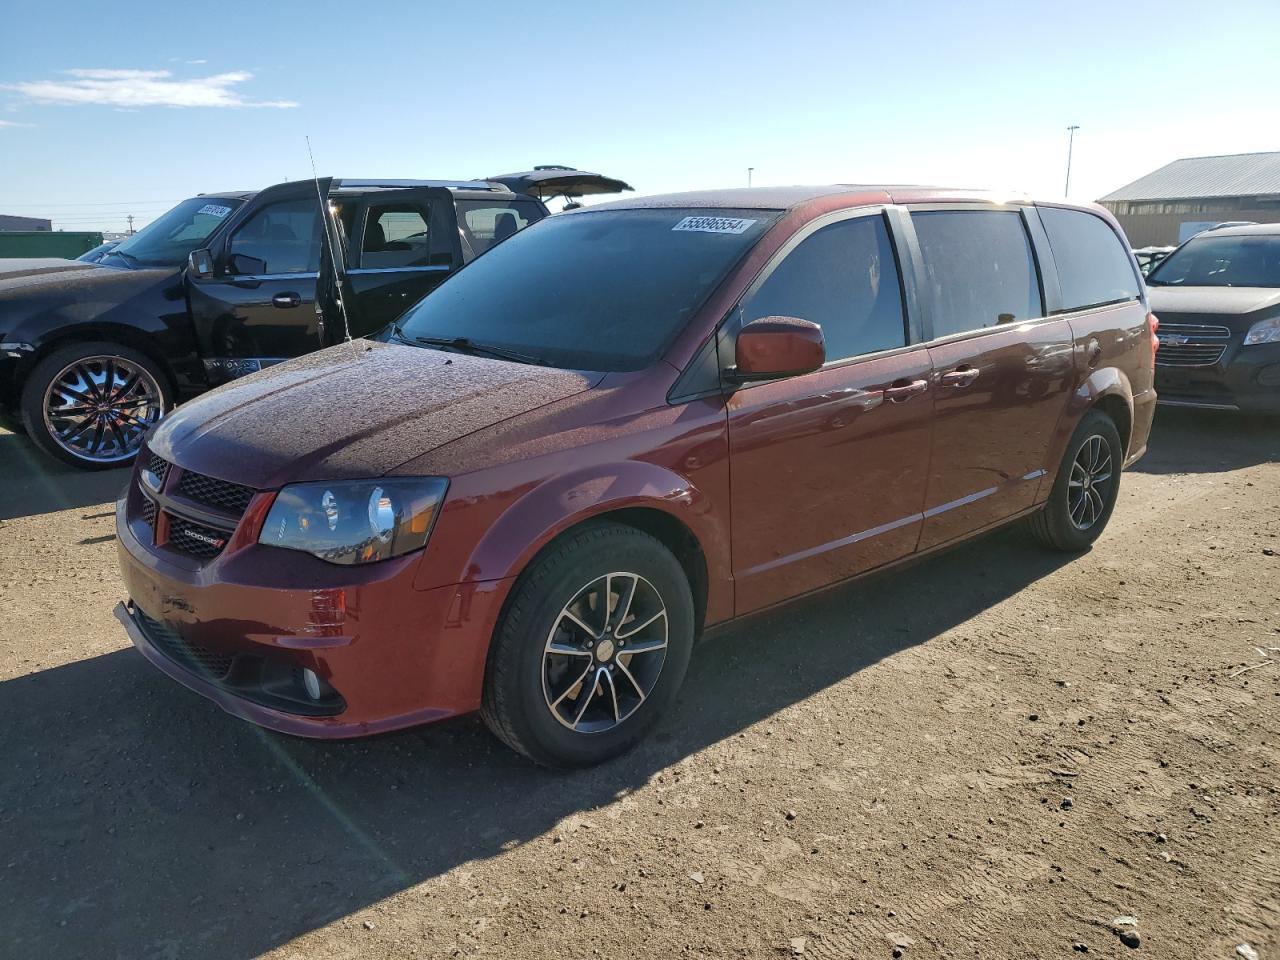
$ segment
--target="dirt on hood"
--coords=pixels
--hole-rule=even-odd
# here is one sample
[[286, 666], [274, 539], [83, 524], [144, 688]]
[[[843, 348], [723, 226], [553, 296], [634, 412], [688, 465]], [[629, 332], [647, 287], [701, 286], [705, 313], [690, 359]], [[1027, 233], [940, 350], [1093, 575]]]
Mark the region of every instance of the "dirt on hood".
[[191, 470], [259, 488], [271, 488], [293, 481], [377, 476], [453, 440], [592, 387], [594, 379], [577, 372], [476, 357], [410, 346], [358, 340], [293, 360], [220, 387], [184, 405], [166, 418], [148, 441], [152, 451]]

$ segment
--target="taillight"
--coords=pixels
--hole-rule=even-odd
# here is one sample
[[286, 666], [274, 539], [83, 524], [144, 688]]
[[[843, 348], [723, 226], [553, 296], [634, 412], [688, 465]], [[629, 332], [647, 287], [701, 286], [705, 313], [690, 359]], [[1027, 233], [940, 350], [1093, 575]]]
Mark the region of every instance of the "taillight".
[[1159, 321], [1154, 313], [1148, 312], [1147, 320], [1151, 341], [1151, 359], [1152, 369], [1154, 372], [1156, 360], [1156, 355], [1159, 348], [1160, 342], [1157, 334], [1159, 326]]

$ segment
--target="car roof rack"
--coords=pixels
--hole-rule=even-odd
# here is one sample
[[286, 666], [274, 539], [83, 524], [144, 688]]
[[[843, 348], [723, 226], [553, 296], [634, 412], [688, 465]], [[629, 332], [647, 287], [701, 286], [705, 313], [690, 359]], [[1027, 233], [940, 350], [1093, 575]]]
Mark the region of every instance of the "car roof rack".
[[343, 178], [334, 180], [333, 189], [373, 189], [384, 188], [391, 189], [420, 187], [493, 192], [498, 191], [507, 192], [507, 188], [490, 182], [479, 180], [462, 181], [454, 180], [381, 179], [362, 179]]

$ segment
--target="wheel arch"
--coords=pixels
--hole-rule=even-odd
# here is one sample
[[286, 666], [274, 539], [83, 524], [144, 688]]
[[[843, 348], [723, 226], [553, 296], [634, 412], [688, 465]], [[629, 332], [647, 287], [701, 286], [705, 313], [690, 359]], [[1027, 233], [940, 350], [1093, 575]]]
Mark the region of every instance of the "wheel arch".
[[1117, 367], [1101, 367], [1090, 372], [1071, 395], [1053, 436], [1045, 461], [1044, 473], [1037, 496], [1037, 503], [1047, 499], [1071, 436], [1089, 410], [1098, 409], [1107, 414], [1116, 425], [1127, 460], [1133, 427], [1133, 392], [1131, 382], [1125, 373]]
[[710, 498], [687, 478], [657, 465], [633, 460], [586, 469], [546, 481], [517, 499], [492, 523], [473, 549], [465, 565], [468, 580], [487, 580], [519, 577], [555, 542], [587, 524], [614, 521], [648, 533], [670, 550], [687, 573], [694, 596], [698, 628], [731, 617], [733, 608], [732, 580], [729, 571], [729, 535], [726, 518], [712, 506]]
[[40, 340], [34, 351], [24, 356], [14, 378], [14, 397], [21, 397], [27, 379], [38, 364], [53, 352], [75, 343], [104, 342], [116, 343], [138, 351], [154, 362], [164, 375], [172, 399], [176, 401], [179, 389], [177, 374], [165, 353], [159, 349], [145, 330], [125, 323], [97, 320], [92, 320], [56, 330]]

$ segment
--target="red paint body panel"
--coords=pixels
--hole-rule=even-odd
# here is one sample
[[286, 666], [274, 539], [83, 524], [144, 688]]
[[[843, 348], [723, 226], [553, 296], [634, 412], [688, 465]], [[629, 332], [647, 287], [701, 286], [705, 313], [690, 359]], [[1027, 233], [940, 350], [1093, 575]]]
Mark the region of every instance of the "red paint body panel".
[[928, 351], [920, 347], [880, 358], [838, 365], [804, 376], [763, 384], [735, 392], [729, 400], [730, 453], [733, 476], [733, 566], [739, 599], [737, 613], [744, 614], [913, 553], [920, 531], [930, 447], [932, 398], [927, 392], [896, 402], [886, 399], [884, 390], [899, 381], [927, 380], [930, 374]]
[[[832, 189], [796, 200], [727, 274], [651, 368], [626, 374], [560, 371], [380, 344], [334, 348], [216, 391], [163, 422], [150, 449], [173, 464], [164, 490], [174, 492], [184, 469], [258, 489], [220, 554], [201, 560], [166, 546], [170, 520], [161, 512], [153, 532], [143, 516], [139, 465], [117, 513], [120, 561], [129, 596], [138, 608], [213, 654], [240, 653], [316, 674], [341, 694], [344, 709], [330, 716], [304, 716], [249, 701], [178, 665], [126, 614], [126, 629], [145, 656], [170, 675], [242, 717], [283, 732], [318, 737], [359, 736], [474, 710], [480, 701], [489, 646], [510, 590], [540, 550], [566, 530], [602, 515], [682, 527], [696, 543], [705, 572], [705, 624], [718, 623], [997, 526], [1044, 500], [1074, 425], [1094, 404], [1117, 404], [1130, 418], [1128, 461], [1143, 452], [1154, 406], [1145, 301], [941, 340], [822, 367], [801, 376], [669, 398], [723, 320], [787, 241], [819, 217], [845, 209], [896, 202], [992, 201], [991, 195], [920, 188]], [[365, 566], [338, 566], [303, 553], [257, 544], [258, 533], [279, 487], [293, 481], [385, 476], [446, 476], [450, 484], [425, 550]], [[386, 408], [377, 406], [377, 377], [394, 384]], [[260, 435], [275, 438], [272, 451], [256, 450]]]

